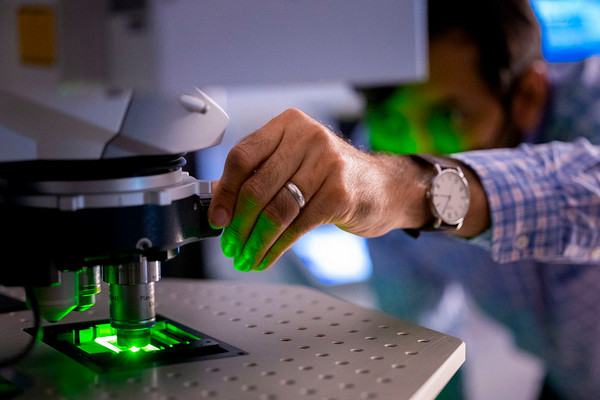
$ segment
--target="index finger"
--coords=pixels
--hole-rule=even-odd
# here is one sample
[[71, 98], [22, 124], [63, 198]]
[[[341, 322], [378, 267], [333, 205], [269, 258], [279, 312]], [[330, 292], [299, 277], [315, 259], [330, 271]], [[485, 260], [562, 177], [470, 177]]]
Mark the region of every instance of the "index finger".
[[230, 150], [226, 160], [222, 176], [215, 188], [208, 212], [209, 221], [215, 227], [223, 227], [228, 225], [231, 221], [241, 186], [264, 161], [268, 159], [280, 144], [283, 134], [283, 123], [278, 118], [274, 118], [261, 128], [245, 138]]

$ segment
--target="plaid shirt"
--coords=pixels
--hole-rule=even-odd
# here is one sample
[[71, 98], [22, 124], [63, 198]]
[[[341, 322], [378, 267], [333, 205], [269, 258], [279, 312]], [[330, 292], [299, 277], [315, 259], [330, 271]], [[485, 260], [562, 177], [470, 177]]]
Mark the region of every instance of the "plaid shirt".
[[[512, 330], [517, 345], [539, 356], [545, 363], [547, 376], [552, 387], [565, 399], [600, 399], [600, 246], [600, 148], [591, 144], [600, 144], [600, 60], [592, 59], [577, 64], [552, 66], [552, 100], [548, 106], [543, 126], [530, 137], [533, 144], [524, 144], [516, 149], [502, 149], [461, 153], [454, 156], [472, 167], [480, 177], [489, 201], [493, 228], [474, 241], [487, 247], [474, 246], [466, 241], [433, 233], [424, 233], [416, 241], [399, 231], [368, 241], [373, 262], [373, 283], [383, 310], [401, 317], [418, 320], [436, 305], [446, 285], [457, 281], [485, 312]], [[460, 324], [460, 314], [456, 314], [454, 324]]]
[[500, 263], [529, 259], [552, 262], [572, 262], [583, 263], [600, 261], [600, 147], [593, 146], [587, 139], [580, 139], [573, 143], [555, 142], [538, 145], [523, 144], [517, 149], [503, 149], [465, 153], [455, 156], [472, 167], [477, 172], [487, 193], [492, 219], [492, 231], [490, 247], [493, 259]]

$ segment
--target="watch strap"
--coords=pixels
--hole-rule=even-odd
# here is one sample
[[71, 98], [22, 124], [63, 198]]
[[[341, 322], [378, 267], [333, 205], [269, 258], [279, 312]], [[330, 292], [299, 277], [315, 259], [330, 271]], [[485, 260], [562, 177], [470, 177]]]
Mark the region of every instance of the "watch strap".
[[436, 163], [443, 169], [451, 168], [456, 169], [456, 166], [447, 164], [446, 158], [437, 157], [429, 154], [410, 154], [409, 157], [420, 164], [426, 166], [430, 166], [435, 167]]

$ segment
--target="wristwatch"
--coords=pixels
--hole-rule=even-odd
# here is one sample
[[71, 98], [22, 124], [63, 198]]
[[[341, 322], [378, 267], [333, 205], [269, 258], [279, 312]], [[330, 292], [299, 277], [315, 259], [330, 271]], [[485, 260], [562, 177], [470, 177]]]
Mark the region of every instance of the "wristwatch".
[[469, 208], [470, 198], [469, 186], [465, 176], [460, 167], [444, 165], [444, 160], [425, 154], [415, 154], [410, 157], [419, 162], [433, 166], [436, 170], [436, 174], [432, 180], [430, 187], [426, 194], [434, 219], [419, 229], [421, 231], [460, 229], [463, 223]]

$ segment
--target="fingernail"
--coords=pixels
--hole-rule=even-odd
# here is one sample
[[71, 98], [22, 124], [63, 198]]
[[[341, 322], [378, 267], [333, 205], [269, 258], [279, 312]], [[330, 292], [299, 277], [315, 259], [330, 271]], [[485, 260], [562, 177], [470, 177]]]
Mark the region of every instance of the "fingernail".
[[231, 258], [236, 256], [235, 246], [227, 245], [222, 248], [222, 249], [224, 256]]
[[251, 265], [247, 262], [248, 260], [244, 257], [237, 257], [234, 261], [234, 268], [239, 271], [243, 272], [247, 272], [251, 269]]
[[262, 271], [266, 269], [268, 265], [268, 263], [267, 259], [264, 259], [261, 263], [256, 269], [256, 271]]
[[227, 225], [229, 221], [229, 216], [226, 210], [222, 207], [217, 207], [213, 212], [209, 221], [210, 225], [214, 228], [221, 228]]
[[239, 247], [232, 243], [225, 240], [222, 244], [222, 248], [223, 254], [227, 257], [235, 257], [238, 255], [239, 251]]
[[221, 245], [223, 253], [226, 257], [234, 257], [238, 255], [239, 251], [239, 247], [234, 240], [230, 237], [229, 230], [226, 228], [221, 238]]

